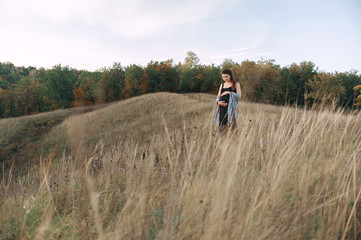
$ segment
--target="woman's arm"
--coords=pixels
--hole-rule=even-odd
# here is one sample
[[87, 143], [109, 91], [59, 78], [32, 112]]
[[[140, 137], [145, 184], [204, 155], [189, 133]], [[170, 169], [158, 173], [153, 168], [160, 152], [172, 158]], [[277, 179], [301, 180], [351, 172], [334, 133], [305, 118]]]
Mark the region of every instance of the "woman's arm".
[[217, 97], [218, 98], [222, 97], [221, 96], [222, 83], [219, 88], [219, 91]]
[[241, 88], [239, 82], [237, 82], [236, 85], [236, 91], [239, 95], [239, 98], [241, 98], [242, 92], [241, 93]]
[[229, 104], [223, 101], [219, 101], [220, 97], [224, 94], [221, 94], [222, 85], [221, 83], [219, 90], [216, 101], [218, 105], [225, 106], [226, 106], [228, 105]]

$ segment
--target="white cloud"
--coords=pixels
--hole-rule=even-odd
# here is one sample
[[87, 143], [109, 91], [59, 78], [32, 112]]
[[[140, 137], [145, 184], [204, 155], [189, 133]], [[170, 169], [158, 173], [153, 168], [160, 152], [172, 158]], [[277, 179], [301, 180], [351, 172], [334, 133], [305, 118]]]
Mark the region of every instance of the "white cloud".
[[217, 49], [210, 54], [209, 54], [207, 58], [212, 61], [219, 63], [226, 59], [239, 60], [251, 59], [256, 60], [257, 57], [262, 56], [270, 56], [272, 57], [275, 53], [272, 46], [271, 41], [272, 32], [273, 28], [271, 23], [265, 20], [259, 19], [255, 19], [251, 20], [248, 20], [247, 24], [240, 24], [235, 32], [237, 35], [236, 41], [234, 41], [228, 46], [233, 48], [221, 51], [217, 51]]
[[244, 52], [232, 54], [216, 56], [211, 58], [212, 59], [217, 61], [218, 59], [218, 62], [226, 59], [239, 60], [251, 59], [256, 60], [257, 57], [274, 56], [276, 52], [274, 51], [259, 51], [261, 52], [253, 51], [244, 51]]
[[[73, 67], [93, 69], [108, 65], [115, 61], [129, 63], [133, 62], [146, 63], [140, 59], [153, 59], [160, 56], [159, 50], [162, 46], [154, 45], [157, 41], [149, 45], [147, 39], [152, 38], [156, 39], [166, 35], [182, 25], [196, 22], [210, 17], [214, 14], [225, 12], [235, 4], [237, 0], [228, 0], [224, 3], [220, 0], [209, 1], [205, 0], [168, 1], [162, 0], [151, 1], [141, 0], [108, 0], [104, 1], [98, 0], [87, 1], [83, 0], [65, 0], [61, 1], [41, 0], [26, 1], [22, 0], [0, 0], [0, 26], [5, 37], [0, 37], [0, 61], [9, 61], [19, 65], [28, 65], [50, 67], [57, 63], [68, 64]], [[132, 44], [134, 40], [138, 41], [137, 48]], [[173, 55], [168, 50], [167, 56]], [[218, 9], [222, 6], [222, 10]]]
[[[342, 65], [360, 69], [360, 54], [354, 54], [360, 50], [360, 34], [358, 28], [359, 17], [355, 11], [358, 5], [354, 4], [353, 10], [338, 11], [346, 3], [324, 5], [316, 3], [313, 11], [319, 13], [315, 19], [303, 18], [303, 14], [295, 14], [293, 5], [285, 4], [279, 0], [271, 4], [267, 1], [235, 0], [164, 0], [75, 0], [31, 0], [0, 0], [0, 62], [9, 61], [18, 66], [25, 65], [50, 67], [59, 63], [77, 68], [85, 68], [93, 70], [105, 66], [110, 66], [114, 60], [126, 65], [133, 63], [145, 65], [151, 60], [159, 61], [173, 58], [175, 62], [184, 60], [187, 50], [195, 51], [203, 64], [220, 63], [227, 58], [239, 61], [245, 59], [258, 60], [260, 56], [273, 58], [279, 63], [286, 65], [295, 61], [309, 59], [318, 65], [331, 64], [332, 68], [340, 70]], [[333, 26], [325, 24], [325, 19], [329, 19], [329, 11], [323, 11], [325, 7], [332, 11], [341, 13], [334, 15]], [[311, 0], [297, 4], [306, 8], [313, 2]], [[305, 21], [316, 28], [305, 27]]]
[[[92, 28], [96, 26], [101, 28], [113, 35], [129, 39], [155, 36], [166, 30], [169, 30], [181, 24], [195, 22], [207, 18], [217, 11], [226, 11], [235, 4], [236, 0], [228, 0], [226, 3], [221, 0], [212, 0], [214, 1], [202, 0], [171, 1], [121, 0], [123, 1], [109, 0], [105, 1], [97, 0], [88, 1], [84, 0], [79, 0], [75, 1], [71, 0], [56, 1], [38, 0], [29, 1], [17, 0], [4, 0], [0, 2], [0, 12], [2, 21], [14, 22], [20, 25], [25, 21], [43, 21], [44, 23], [65, 24], [73, 23]], [[223, 7], [219, 10], [224, 4], [228, 7]]]
[[252, 47], [247, 47], [234, 49], [225, 51], [220, 54], [222, 55], [217, 55], [210, 58], [217, 60], [222, 60], [226, 59], [239, 58], [243, 56], [248, 56], [254, 54], [257, 50], [258, 46], [250, 46]]
[[242, 52], [239, 52], [231, 54], [225, 54], [212, 57], [212, 59], [219, 60], [229, 59], [238, 58], [243, 56], [247, 56], [253, 53], [251, 52], [253, 51], [246, 51]]
[[244, 52], [249, 50], [257, 48], [257, 46], [250, 46], [252, 47], [247, 47], [234, 49], [230, 50], [224, 52], [225, 54], [234, 53]]

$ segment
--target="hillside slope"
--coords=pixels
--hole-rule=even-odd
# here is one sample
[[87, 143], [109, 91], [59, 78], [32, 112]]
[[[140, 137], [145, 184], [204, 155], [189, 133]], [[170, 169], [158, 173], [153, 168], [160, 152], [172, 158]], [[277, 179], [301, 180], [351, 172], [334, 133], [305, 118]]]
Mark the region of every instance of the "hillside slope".
[[58, 110], [29, 116], [25, 116], [14, 118], [0, 119], [0, 162], [6, 170], [12, 165], [17, 166], [25, 167], [32, 164], [32, 159], [37, 159], [44, 149], [48, 148], [44, 143], [44, 136], [48, 134], [53, 128], [62, 123], [65, 119], [75, 115], [81, 114], [101, 108], [107, 105], [99, 105], [97, 106], [83, 107], [70, 109]]
[[170, 130], [182, 127], [185, 122], [198, 123], [202, 120], [211, 120], [214, 106], [214, 96], [207, 94], [192, 94], [156, 93], [141, 96], [105, 105], [81, 108], [61, 110], [29, 116], [0, 120], [0, 161], [7, 169], [14, 163], [14, 170], [20, 170], [37, 162], [41, 155], [45, 155], [55, 150], [60, 157], [64, 150], [76, 149], [80, 141], [86, 146], [92, 146], [101, 140], [105, 140], [107, 146], [126, 140], [133, 140], [137, 142], [144, 142], [154, 135], [164, 131], [164, 122]]
[[0, 239], [232, 239], [358, 239], [361, 233], [361, 137], [361, 113], [345, 114], [341, 111], [309, 111], [302, 109], [241, 102], [239, 106], [239, 124], [235, 130], [219, 133], [213, 121], [214, 96], [202, 94], [184, 94], [157, 93], [142, 96], [114, 103], [93, 111], [68, 117], [43, 135], [39, 141], [43, 154], [39, 153], [39, 164], [26, 169], [27, 174], [15, 177], [10, 174], [0, 180]]

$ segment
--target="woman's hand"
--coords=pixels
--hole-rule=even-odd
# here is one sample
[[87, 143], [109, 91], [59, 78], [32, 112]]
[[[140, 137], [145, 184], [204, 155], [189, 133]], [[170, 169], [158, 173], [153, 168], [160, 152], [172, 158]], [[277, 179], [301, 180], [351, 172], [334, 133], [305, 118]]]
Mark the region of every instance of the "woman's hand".
[[228, 94], [232, 93], [230, 91], [226, 91], [222, 93], [221, 96], [223, 96], [227, 94]]
[[224, 101], [221, 101], [217, 103], [220, 105], [225, 107], [229, 104]]

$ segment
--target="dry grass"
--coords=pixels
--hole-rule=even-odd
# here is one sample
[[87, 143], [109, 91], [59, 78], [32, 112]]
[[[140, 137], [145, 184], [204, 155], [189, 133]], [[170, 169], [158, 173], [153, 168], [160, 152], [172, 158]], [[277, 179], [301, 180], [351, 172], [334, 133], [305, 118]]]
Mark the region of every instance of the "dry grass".
[[0, 163], [5, 169], [9, 169], [12, 164], [14, 164], [14, 169], [17, 175], [22, 174], [27, 172], [27, 168], [39, 162], [39, 156], [43, 154], [48, 154], [53, 147], [63, 151], [66, 147], [66, 139], [57, 137], [57, 142], [52, 145], [48, 142], [44, 142], [44, 136], [48, 134], [52, 129], [61, 123], [67, 118], [71, 116], [83, 114], [106, 106], [107, 105], [96, 105], [98, 106], [81, 107], [77, 108], [60, 110], [34, 115], [20, 117], [16, 118], [0, 119]]
[[300, 109], [245, 103], [240, 104], [239, 127], [232, 132], [218, 133], [213, 123], [214, 97], [209, 95], [183, 95], [159, 93], [126, 100], [96, 111], [68, 119], [45, 138], [47, 142], [55, 141], [59, 134], [70, 136], [71, 152], [57, 159], [54, 151], [42, 158], [38, 166], [29, 170], [27, 175], [15, 178], [10, 174], [0, 182], [0, 238], [5, 239], [19, 238], [94, 239], [361, 239], [361, 114], [344, 114], [340, 111], [307, 111]]

